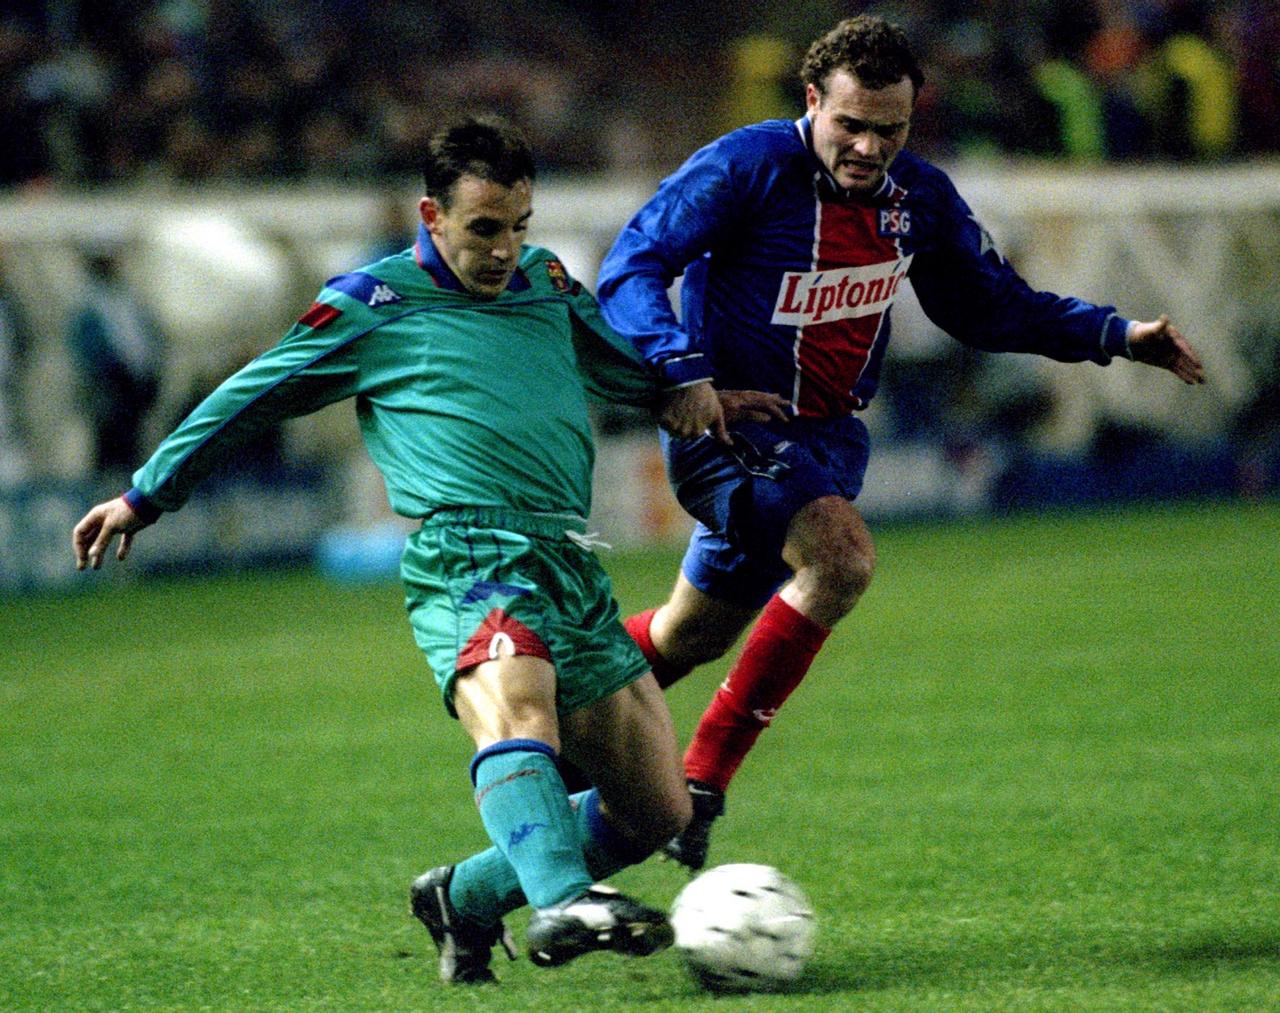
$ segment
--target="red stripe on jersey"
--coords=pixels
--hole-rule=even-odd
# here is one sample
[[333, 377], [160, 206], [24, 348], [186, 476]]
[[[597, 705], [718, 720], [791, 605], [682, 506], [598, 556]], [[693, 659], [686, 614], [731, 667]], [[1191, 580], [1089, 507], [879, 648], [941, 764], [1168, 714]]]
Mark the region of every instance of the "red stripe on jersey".
[[[867, 315], [807, 324], [800, 329], [796, 357], [800, 380], [797, 391], [796, 410], [802, 416], [828, 417], [850, 413], [858, 406], [851, 392], [866, 366], [873, 345], [882, 323], [885, 312], [875, 312]], [[819, 203], [814, 269], [820, 271], [872, 265], [898, 260], [901, 256], [894, 239], [878, 235], [878, 207], [858, 203], [829, 201]]]
[[893, 239], [879, 236], [877, 228], [878, 207], [859, 204], [830, 201], [821, 203], [819, 229], [815, 268], [822, 269], [867, 265], [897, 258], [899, 254]]
[[299, 323], [317, 330], [321, 329], [342, 315], [342, 311], [333, 306], [316, 302], [299, 319]]

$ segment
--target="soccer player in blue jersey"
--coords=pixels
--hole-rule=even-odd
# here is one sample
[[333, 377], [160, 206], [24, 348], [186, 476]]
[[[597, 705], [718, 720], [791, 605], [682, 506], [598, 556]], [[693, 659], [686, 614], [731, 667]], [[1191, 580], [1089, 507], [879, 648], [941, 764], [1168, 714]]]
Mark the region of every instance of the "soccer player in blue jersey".
[[[727, 651], [755, 620], [742, 652], [702, 717], [684, 761], [695, 818], [667, 847], [668, 854], [696, 870], [706, 861], [711, 822], [724, 811], [724, 791], [752, 745], [805, 675], [832, 628], [854, 607], [870, 582], [876, 561], [872, 538], [853, 501], [860, 490], [869, 452], [867, 429], [856, 414], [872, 398], [889, 334], [889, 310], [904, 278], [909, 278], [928, 317], [963, 343], [986, 350], [1032, 352], [1063, 361], [1107, 364], [1117, 357], [1155, 365], [1192, 384], [1204, 382], [1197, 353], [1165, 316], [1147, 323], [1123, 319], [1114, 309], [1031, 289], [1005, 261], [944, 172], [904, 149], [923, 74], [902, 30], [880, 18], [862, 16], [844, 20], [810, 47], [801, 67], [807, 110], [800, 119], [767, 121], [731, 132], [690, 156], [624, 228], [601, 267], [598, 293], [606, 317], [678, 391], [664, 448], [677, 497], [698, 522], [672, 593], [663, 605], [628, 618], [625, 624], [665, 686]], [[716, 387], [770, 391], [786, 404], [770, 420], [726, 425]], [[683, 320], [678, 320], [665, 293], [681, 273]]]

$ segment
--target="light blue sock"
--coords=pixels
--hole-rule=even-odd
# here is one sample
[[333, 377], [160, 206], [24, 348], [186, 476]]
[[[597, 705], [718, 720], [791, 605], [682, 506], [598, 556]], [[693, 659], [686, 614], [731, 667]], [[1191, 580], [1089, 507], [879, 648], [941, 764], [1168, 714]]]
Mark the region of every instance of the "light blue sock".
[[455, 910], [466, 919], [479, 925], [491, 925], [511, 912], [523, 907], [527, 902], [514, 868], [498, 848], [491, 847], [456, 864], [454, 874], [449, 885], [449, 898]]
[[[496, 743], [478, 753], [471, 764], [477, 804], [488, 835], [515, 873], [521, 891], [533, 907], [548, 907], [582, 893], [592, 885], [573, 813], [550, 746], [536, 740], [514, 739]], [[465, 916], [475, 917], [471, 904], [458, 910]]]
[[[505, 855], [495, 846], [458, 863], [450, 887], [450, 899], [457, 911], [478, 924], [490, 924], [523, 906], [526, 900], [515, 872]], [[641, 853], [607, 823], [601, 810], [598, 791], [593, 788], [570, 797], [579, 838], [589, 872], [594, 882], [605, 879], [626, 867], [644, 860], [650, 852]]]

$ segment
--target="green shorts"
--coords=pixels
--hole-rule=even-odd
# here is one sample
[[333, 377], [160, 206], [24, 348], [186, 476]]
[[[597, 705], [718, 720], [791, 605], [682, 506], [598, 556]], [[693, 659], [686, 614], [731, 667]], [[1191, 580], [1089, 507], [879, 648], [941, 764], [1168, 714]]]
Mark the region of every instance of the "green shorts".
[[498, 656], [499, 649], [549, 660], [557, 671], [557, 709], [562, 715], [604, 698], [644, 675], [650, 666], [622, 626], [609, 579], [592, 550], [572, 542], [566, 531], [583, 532], [581, 519], [479, 508], [437, 512], [409, 537], [400, 566], [407, 593], [406, 604], [415, 638], [431, 667], [450, 715], [456, 716], [451, 696], [458, 673]]

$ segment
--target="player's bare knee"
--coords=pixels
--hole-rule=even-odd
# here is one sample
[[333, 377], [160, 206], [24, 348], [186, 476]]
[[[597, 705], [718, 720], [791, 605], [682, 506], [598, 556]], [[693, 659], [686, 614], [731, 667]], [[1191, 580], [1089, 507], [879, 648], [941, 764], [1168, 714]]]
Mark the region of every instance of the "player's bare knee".
[[796, 580], [805, 590], [807, 596], [821, 601], [827, 609], [843, 614], [851, 610], [868, 588], [874, 574], [875, 564], [874, 550], [869, 544], [847, 543], [842, 546], [833, 546], [832, 551], [814, 560], [797, 571]]
[[847, 611], [868, 588], [875, 569], [874, 541], [863, 520], [852, 504], [837, 497], [825, 497], [807, 504], [793, 519], [783, 550], [783, 558], [792, 568], [805, 596], [821, 603], [822, 611]]
[[843, 594], [855, 601], [867, 590], [874, 575], [876, 562], [874, 547], [868, 543], [857, 543], [839, 557], [839, 575], [832, 579]]

